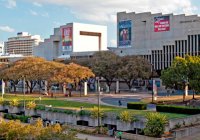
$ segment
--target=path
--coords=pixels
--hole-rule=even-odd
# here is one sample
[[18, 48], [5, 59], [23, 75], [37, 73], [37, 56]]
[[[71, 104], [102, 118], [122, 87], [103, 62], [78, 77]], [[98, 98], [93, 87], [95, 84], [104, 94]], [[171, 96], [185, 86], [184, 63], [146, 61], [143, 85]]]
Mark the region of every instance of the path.
[[87, 137], [87, 140], [115, 140], [114, 137], [104, 137], [98, 136], [100, 137], [94, 136], [83, 134], [77, 134], [77, 138], [81, 139], [82, 140], [86, 140]]

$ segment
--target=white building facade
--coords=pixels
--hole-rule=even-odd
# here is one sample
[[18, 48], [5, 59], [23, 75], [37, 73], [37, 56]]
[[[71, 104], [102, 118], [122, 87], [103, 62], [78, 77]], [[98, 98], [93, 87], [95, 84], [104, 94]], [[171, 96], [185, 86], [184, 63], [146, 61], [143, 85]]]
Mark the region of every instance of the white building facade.
[[49, 39], [45, 39], [43, 43], [41, 43], [36, 47], [34, 49], [34, 55], [37, 56], [42, 57], [48, 60], [52, 60], [60, 58], [69, 58], [72, 53], [92, 52], [97, 51], [107, 50], [107, 27], [105, 26], [88, 24], [76, 23], [69, 23], [67, 24], [54, 29], [54, 34], [50, 36], [50, 38]]
[[9, 40], [5, 42], [5, 53], [8, 54], [17, 54], [25, 56], [33, 56], [33, 48], [39, 44], [39, 43], [43, 41], [42, 40], [40, 36], [38, 35], [31, 35], [27, 32], [19, 32], [16, 37], [11, 37], [7, 39]]

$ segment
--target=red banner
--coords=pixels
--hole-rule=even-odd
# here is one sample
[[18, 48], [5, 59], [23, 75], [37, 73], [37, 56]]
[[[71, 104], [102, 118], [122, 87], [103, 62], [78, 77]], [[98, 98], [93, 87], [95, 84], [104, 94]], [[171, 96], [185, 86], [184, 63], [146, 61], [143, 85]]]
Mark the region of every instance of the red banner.
[[169, 16], [161, 16], [157, 17], [154, 17], [154, 32], [156, 32], [169, 31], [170, 29], [170, 23]]

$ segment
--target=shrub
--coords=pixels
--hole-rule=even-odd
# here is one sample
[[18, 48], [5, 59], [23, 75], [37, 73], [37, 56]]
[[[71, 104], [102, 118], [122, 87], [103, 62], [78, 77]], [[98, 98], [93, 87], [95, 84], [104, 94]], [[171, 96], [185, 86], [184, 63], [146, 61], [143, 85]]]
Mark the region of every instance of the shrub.
[[45, 106], [41, 105], [37, 105], [36, 108], [38, 110], [45, 110]]
[[166, 112], [171, 113], [184, 114], [188, 114], [192, 115], [196, 114], [200, 114], [200, 108], [193, 108], [182, 106], [168, 105], [157, 105], [156, 108], [157, 112]]
[[119, 118], [121, 121], [128, 122], [132, 122], [133, 121], [133, 117], [132, 113], [131, 113], [127, 111], [123, 111], [119, 114]]
[[0, 101], [0, 105], [4, 105], [4, 101], [5, 102], [3, 98], [1, 98]]
[[65, 110], [64, 113], [67, 114], [74, 114], [75, 112], [71, 110]]
[[19, 106], [19, 102], [18, 99], [14, 99], [9, 102], [10, 106], [17, 107]]
[[130, 109], [142, 110], [146, 110], [147, 108], [147, 104], [146, 103], [138, 102], [131, 102], [127, 103], [127, 108]]
[[108, 128], [107, 127], [99, 126], [101, 127], [96, 127], [95, 131], [94, 132], [94, 133], [99, 134], [107, 135], [108, 131]]
[[147, 121], [146, 125], [144, 129], [144, 134], [148, 136], [159, 137], [164, 133], [165, 125], [167, 123], [167, 119], [165, 115], [158, 113], [148, 113], [146, 116]]
[[[98, 118], [103, 118], [104, 117], [104, 113], [102, 109], [99, 109], [98, 111], [98, 107], [94, 106], [96, 107], [93, 107], [92, 111], [91, 109], [91, 117], [95, 119], [99, 117], [98, 116], [100, 117]], [[98, 115], [98, 114], [99, 114], [100, 115]]]
[[90, 116], [91, 114], [91, 112], [86, 110], [80, 110], [77, 114], [80, 116]]
[[35, 109], [36, 107], [36, 103], [33, 101], [29, 101], [26, 106], [28, 110], [29, 109]]

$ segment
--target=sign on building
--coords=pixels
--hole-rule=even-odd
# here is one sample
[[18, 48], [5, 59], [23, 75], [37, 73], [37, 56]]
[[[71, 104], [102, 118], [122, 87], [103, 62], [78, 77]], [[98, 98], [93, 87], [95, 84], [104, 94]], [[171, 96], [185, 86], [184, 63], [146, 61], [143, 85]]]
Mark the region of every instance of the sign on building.
[[170, 29], [170, 17], [168, 16], [157, 16], [159, 17], [154, 17], [154, 32], [158, 32], [169, 31]]
[[119, 47], [130, 47], [131, 43], [131, 32], [132, 22], [131, 20], [128, 20], [124, 21], [119, 21], [118, 26], [119, 30], [118, 28], [119, 32]]
[[64, 27], [66, 28], [62, 28], [62, 43], [63, 51], [72, 51], [72, 40], [73, 42], [72, 38], [73, 40], [72, 35], [72, 27]]

